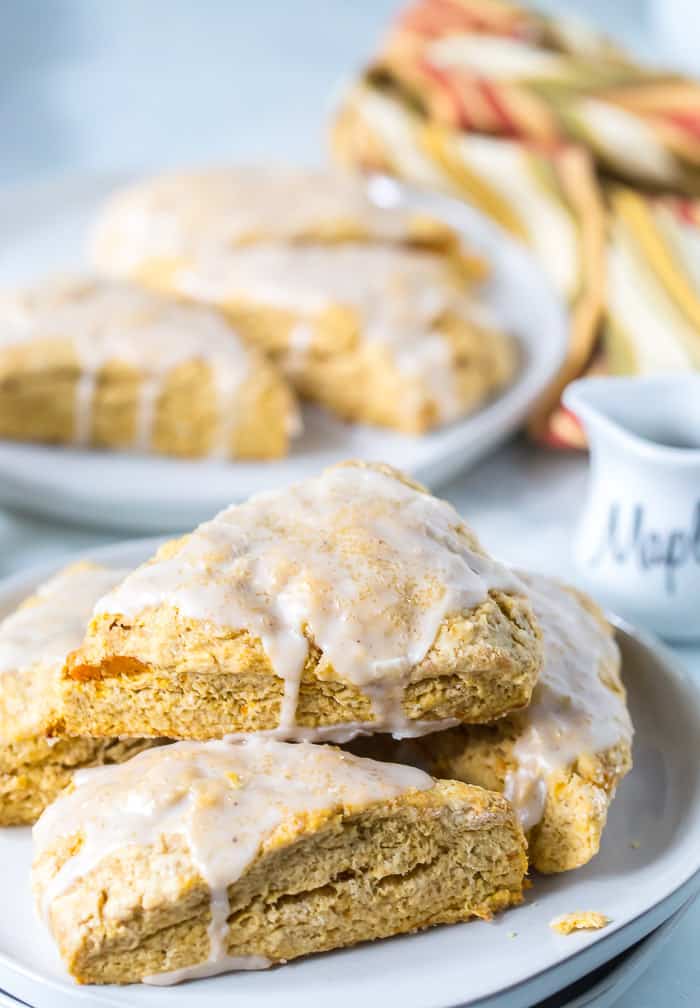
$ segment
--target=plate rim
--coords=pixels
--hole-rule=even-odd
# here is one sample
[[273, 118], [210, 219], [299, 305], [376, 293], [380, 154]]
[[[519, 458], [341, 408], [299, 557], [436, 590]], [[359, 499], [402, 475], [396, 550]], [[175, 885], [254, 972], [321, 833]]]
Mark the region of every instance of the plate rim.
[[[599, 1008], [599, 1005], [615, 1003], [630, 987], [642, 977], [653, 964], [695, 901], [696, 896], [691, 896], [671, 916], [637, 943], [622, 953], [625, 957], [611, 972], [602, 977], [591, 986], [560, 1007], [562, 1008]], [[613, 1003], [608, 1000], [611, 994], [614, 998]]]
[[[574, 947], [556, 962], [519, 981], [515, 981], [479, 999], [462, 1002], [463, 1008], [506, 1008], [522, 1004], [521, 997], [525, 994], [537, 1001], [574, 982], [645, 937], [665, 922], [700, 891], [700, 843], [696, 855], [676, 877], [672, 888], [653, 903], [615, 927], [614, 919], [608, 928], [582, 947]], [[13, 598], [19, 599], [68, 563], [83, 560], [101, 562], [108, 566], [124, 566], [122, 556], [127, 555], [131, 564], [133, 553], [138, 552], [145, 560], [169, 536], [135, 538], [72, 553], [65, 557], [33, 565], [0, 580], [0, 606], [13, 605]], [[618, 631], [629, 637], [659, 660], [682, 694], [687, 696], [697, 723], [700, 728], [700, 687], [673, 652], [650, 633], [611, 613], [606, 613]], [[17, 962], [0, 949], [0, 969], [13, 977], [24, 978], [27, 984], [48, 989], [65, 998], [93, 998], [93, 1003], [122, 1008], [123, 1002], [112, 1000], [108, 988], [67, 988], [65, 979], [39, 976], [32, 967]], [[458, 1008], [452, 1000], [433, 999], [425, 1008]], [[0, 985], [13, 995], [5, 976], [0, 975]], [[555, 983], [553, 978], [566, 973], [566, 984]], [[25, 996], [24, 983], [20, 982], [17, 996]], [[700, 811], [700, 791], [696, 803]]]

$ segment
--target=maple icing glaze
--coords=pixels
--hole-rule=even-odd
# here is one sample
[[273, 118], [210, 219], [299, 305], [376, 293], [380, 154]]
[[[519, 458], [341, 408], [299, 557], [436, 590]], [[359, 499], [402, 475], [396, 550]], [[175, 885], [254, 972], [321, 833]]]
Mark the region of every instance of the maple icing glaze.
[[346, 243], [330, 244], [266, 242], [221, 250], [213, 246], [201, 251], [196, 259], [175, 272], [172, 279], [180, 294], [224, 307], [239, 304], [260, 305], [298, 313], [302, 320], [290, 333], [287, 365], [292, 373], [304, 365], [306, 355], [313, 349], [313, 323], [324, 310], [337, 306], [351, 309], [358, 319], [360, 341], [377, 347], [402, 374], [417, 379], [433, 400], [443, 423], [457, 418], [462, 412], [452, 345], [440, 330], [440, 321], [448, 314], [460, 316], [468, 325], [494, 324], [485, 306], [456, 286], [444, 256], [399, 245]]
[[190, 967], [143, 978], [146, 983], [167, 984], [237, 969], [262, 968], [270, 964], [263, 957], [236, 957], [228, 954], [229, 887], [237, 882], [279, 830], [292, 829], [301, 814], [317, 811], [348, 812], [379, 802], [391, 801], [409, 790], [426, 790], [433, 786], [433, 779], [418, 769], [358, 758], [333, 748], [252, 737], [242, 742], [181, 743], [144, 752], [124, 764], [79, 771], [74, 776], [74, 790], [63, 795], [43, 813], [33, 830], [36, 859], [63, 837], [81, 834], [83, 842], [75, 854], [66, 861], [39, 895], [39, 909], [50, 927], [51, 904], [110, 855], [127, 847], [157, 848], [162, 837], [178, 835], [184, 839], [196, 869], [210, 890], [209, 959]]
[[[141, 267], [145, 259], [170, 259], [197, 254], [204, 247], [216, 245], [223, 249], [254, 239], [293, 240], [342, 232], [350, 237], [389, 241], [403, 241], [413, 236], [416, 214], [399, 208], [378, 207], [368, 196], [366, 180], [361, 176], [329, 169], [311, 170], [280, 166], [246, 166], [175, 174], [149, 179], [117, 194], [110, 200], [96, 228], [93, 245], [95, 259], [103, 269], [130, 272]], [[437, 222], [435, 226], [447, 241], [452, 232]]]
[[146, 451], [151, 445], [156, 404], [170, 372], [179, 365], [195, 359], [209, 365], [217, 396], [219, 427], [211, 452], [212, 456], [225, 457], [232, 432], [230, 426], [237, 391], [250, 373], [250, 355], [228, 324], [217, 313], [201, 306], [180, 304], [120, 282], [94, 279], [56, 280], [32, 291], [3, 295], [0, 299], [0, 349], [32, 341], [65, 340], [73, 347], [80, 371], [75, 398], [74, 444], [84, 445], [90, 442], [96, 383], [101, 371], [108, 363], [119, 362], [135, 368], [141, 375], [136, 431], [133, 448]]
[[529, 830], [541, 820], [545, 807], [548, 775], [571, 766], [581, 755], [600, 753], [624, 741], [631, 742], [633, 729], [618, 675], [620, 657], [617, 645], [591, 613], [569, 592], [558, 583], [542, 575], [519, 573], [543, 634], [544, 664], [529, 707], [518, 716], [519, 734], [512, 753], [518, 763], [506, 776], [505, 796], [513, 803], [524, 829]]
[[[174, 607], [183, 616], [226, 628], [245, 629], [261, 641], [275, 674], [284, 681], [284, 693], [277, 738], [346, 741], [362, 731], [385, 731], [400, 736], [418, 735], [454, 724], [455, 720], [417, 722], [407, 719], [402, 709], [402, 697], [413, 670], [427, 654], [445, 617], [467, 612], [485, 600], [491, 588], [524, 592], [521, 583], [504, 567], [479, 551], [458, 514], [448, 503], [410, 487], [397, 478], [378, 469], [352, 464], [328, 469], [318, 477], [278, 491], [261, 493], [242, 505], [231, 507], [184, 539], [177, 552], [141, 566], [96, 606], [95, 613], [132, 619], [151, 607], [163, 604]], [[354, 685], [371, 699], [374, 721], [304, 729], [295, 722], [298, 691], [311, 639], [323, 653], [315, 675], [331, 674]]]
[[129, 571], [83, 565], [64, 570], [39, 587], [28, 605], [19, 608], [0, 623], [0, 673], [20, 671], [38, 664], [47, 665], [63, 663], [68, 652], [78, 647], [82, 641], [96, 601], [123, 579]]

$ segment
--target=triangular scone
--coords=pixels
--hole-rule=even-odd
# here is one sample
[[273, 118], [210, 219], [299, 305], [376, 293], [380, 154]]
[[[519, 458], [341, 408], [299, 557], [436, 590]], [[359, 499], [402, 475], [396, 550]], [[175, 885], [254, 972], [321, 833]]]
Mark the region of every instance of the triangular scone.
[[215, 248], [224, 249], [268, 241], [342, 243], [383, 242], [398, 243], [458, 254], [462, 240], [453, 229], [433, 217], [393, 206], [380, 207], [369, 198], [366, 180], [356, 174], [332, 168], [313, 169], [284, 166], [234, 166], [156, 176], [113, 194], [98, 219], [92, 243], [92, 258], [99, 270], [116, 275], [163, 277], [173, 268], [194, 265], [202, 253]]
[[292, 392], [276, 369], [246, 345], [219, 314], [207, 308], [181, 303], [126, 283], [87, 277], [65, 280], [51, 279], [29, 290], [0, 296], [0, 437], [116, 449], [132, 449], [186, 457], [261, 458], [283, 456], [298, 418]]
[[206, 175], [176, 176], [147, 182], [114, 199], [97, 231], [96, 256], [101, 267], [179, 296], [217, 306], [246, 338], [272, 356], [301, 394], [349, 420], [378, 424], [415, 434], [467, 415], [511, 380], [518, 363], [515, 343], [503, 333], [472, 290], [473, 268], [457, 234], [443, 224], [399, 208], [378, 208], [369, 201], [364, 179], [332, 172], [222, 170]]
[[67, 653], [75, 648], [82, 638], [96, 600], [123, 579], [127, 571], [105, 568], [81, 562], [68, 568], [47, 582], [0, 624], [0, 826], [31, 824], [69, 781], [75, 768], [121, 762], [154, 742], [145, 740], [109, 738], [93, 739], [85, 737], [48, 739], [45, 728], [55, 714], [58, 675]]
[[521, 574], [543, 633], [545, 661], [528, 709], [489, 725], [459, 727], [411, 742], [395, 743], [389, 739], [354, 743], [354, 747], [363, 754], [416, 763], [439, 777], [462, 780], [506, 793], [528, 833], [530, 863], [541, 872], [558, 872], [580, 867], [596, 855], [616, 787], [631, 767], [632, 725], [620, 676], [620, 654], [609, 625], [596, 605], [582, 594], [541, 575]]
[[605, 266], [605, 210], [588, 152], [574, 145], [564, 144], [545, 150], [519, 140], [463, 133], [424, 119], [382, 73], [356, 84], [346, 95], [333, 131], [333, 144], [336, 157], [349, 166], [393, 174], [408, 182], [462, 198], [492, 218], [512, 236], [528, 245], [570, 312], [569, 346], [566, 359], [534, 408], [530, 423], [536, 437], [548, 436], [548, 420], [566, 383], [579, 375], [593, 353], [604, 306]]
[[132, 734], [207, 739], [234, 733], [276, 729], [280, 738], [347, 739], [362, 731], [390, 731], [403, 735], [420, 734], [460, 722], [486, 722], [528, 704], [542, 657], [539, 629], [519, 579], [486, 555], [454, 509], [388, 467], [351, 463], [330, 468], [320, 476], [282, 490], [261, 494], [224, 512], [183, 539], [169, 543], [99, 603], [82, 647], [70, 656], [62, 674], [62, 730], [70, 734]]
[[321, 404], [347, 420], [382, 425], [409, 433], [420, 433], [455, 420], [474, 410], [511, 380], [519, 362], [515, 342], [500, 329], [489, 311], [466, 288], [463, 274], [449, 257], [430, 251], [385, 244], [305, 244], [261, 243], [202, 258], [197, 266], [173, 277], [176, 292], [218, 306], [244, 336], [270, 354], [303, 397]]
[[34, 893], [69, 972], [81, 983], [172, 983], [231, 970], [261, 968], [296, 957], [441, 924], [483, 917], [521, 901], [526, 859], [523, 834], [509, 805], [501, 796], [456, 782], [437, 782], [419, 770], [361, 759], [331, 747], [253, 739], [243, 742], [187, 742], [142, 754], [126, 765], [79, 773], [74, 787], [48, 809], [35, 828]]

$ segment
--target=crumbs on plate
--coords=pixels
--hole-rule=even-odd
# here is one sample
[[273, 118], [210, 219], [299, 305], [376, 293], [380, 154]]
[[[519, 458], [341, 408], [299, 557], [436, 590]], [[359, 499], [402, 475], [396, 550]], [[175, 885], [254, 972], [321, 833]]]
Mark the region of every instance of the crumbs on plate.
[[577, 930], [597, 930], [603, 928], [612, 920], [604, 914], [592, 911], [582, 911], [567, 914], [557, 917], [550, 922], [550, 928], [560, 934], [564, 935], [568, 935]]

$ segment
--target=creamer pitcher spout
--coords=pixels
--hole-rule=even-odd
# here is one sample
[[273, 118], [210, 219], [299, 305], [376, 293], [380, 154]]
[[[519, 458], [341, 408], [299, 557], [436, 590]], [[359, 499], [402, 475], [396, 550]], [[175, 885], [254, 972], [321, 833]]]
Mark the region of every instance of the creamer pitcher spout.
[[565, 405], [576, 414], [586, 430], [591, 454], [589, 491], [574, 546], [574, 555], [581, 577], [592, 592], [604, 603], [631, 620], [648, 626], [672, 640], [700, 640], [700, 375], [686, 374], [626, 378], [592, 378], [573, 383], [564, 394]]

